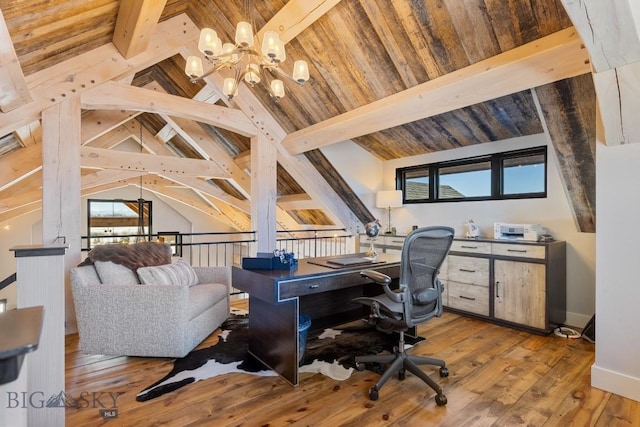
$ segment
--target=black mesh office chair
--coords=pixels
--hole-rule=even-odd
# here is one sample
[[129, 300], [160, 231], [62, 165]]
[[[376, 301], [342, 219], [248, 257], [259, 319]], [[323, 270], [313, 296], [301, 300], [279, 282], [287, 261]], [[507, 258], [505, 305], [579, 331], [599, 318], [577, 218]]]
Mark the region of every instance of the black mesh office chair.
[[379, 390], [390, 377], [397, 373], [400, 380], [404, 379], [406, 369], [420, 378], [436, 391], [435, 402], [440, 406], [446, 405], [447, 400], [440, 386], [416, 365], [423, 364], [440, 366], [439, 373], [441, 377], [448, 377], [448, 370], [443, 360], [410, 355], [404, 351], [404, 331], [443, 313], [442, 294], [443, 286], [438, 278], [439, 270], [450, 249], [455, 231], [449, 227], [436, 226], [421, 228], [413, 231], [406, 237], [402, 252], [399, 283], [399, 289], [390, 289], [391, 278], [381, 273], [370, 270], [362, 271], [360, 274], [383, 286], [384, 294], [374, 297], [362, 297], [352, 300], [371, 307], [370, 322], [380, 330], [388, 333], [399, 332], [399, 343], [394, 354], [359, 356], [355, 358], [357, 369], [364, 370], [364, 363], [372, 363], [390, 364], [374, 386], [369, 391], [370, 400], [377, 400]]

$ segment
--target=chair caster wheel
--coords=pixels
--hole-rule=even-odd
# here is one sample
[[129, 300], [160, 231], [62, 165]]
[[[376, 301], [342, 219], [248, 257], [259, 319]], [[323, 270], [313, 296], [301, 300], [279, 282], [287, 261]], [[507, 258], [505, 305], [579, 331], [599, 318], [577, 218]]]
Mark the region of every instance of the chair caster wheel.
[[[440, 377], [447, 377], [449, 376], [449, 372], [448, 368], [444, 367], [441, 367], [439, 371]], [[445, 400], [446, 402], [446, 399]]]
[[369, 394], [370, 400], [374, 401], [378, 400], [378, 390], [374, 388], [370, 388], [369, 390]]
[[363, 363], [356, 362], [355, 367], [358, 371], [364, 371], [365, 369], [365, 364]]
[[447, 399], [445, 395], [443, 394], [437, 394], [435, 397], [436, 404], [439, 406], [445, 406], [447, 403]]
[[400, 380], [404, 380], [405, 378], [405, 371], [403, 370], [398, 372], [398, 379]]

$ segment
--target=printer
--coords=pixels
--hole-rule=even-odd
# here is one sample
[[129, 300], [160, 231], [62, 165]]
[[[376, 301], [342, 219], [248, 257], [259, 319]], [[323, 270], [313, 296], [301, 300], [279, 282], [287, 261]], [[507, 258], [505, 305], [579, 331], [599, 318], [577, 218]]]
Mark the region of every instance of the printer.
[[494, 239], [511, 240], [539, 241], [545, 233], [544, 228], [539, 224], [520, 224], [498, 223], [494, 223]]

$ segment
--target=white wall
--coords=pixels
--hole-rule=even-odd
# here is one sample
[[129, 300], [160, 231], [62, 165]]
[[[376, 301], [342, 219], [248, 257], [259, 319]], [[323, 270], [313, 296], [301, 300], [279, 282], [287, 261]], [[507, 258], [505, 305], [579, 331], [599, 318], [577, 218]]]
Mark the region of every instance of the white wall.
[[637, 187], [640, 180], [640, 143], [617, 146], [605, 146], [599, 142], [596, 147], [597, 171], [597, 227], [598, 237], [596, 249], [597, 261], [596, 286], [596, 352], [595, 363], [592, 367], [592, 385], [599, 388], [639, 401], [640, 397], [640, 319], [640, 290], [638, 268], [640, 257], [640, 244], [635, 233], [635, 224], [640, 217], [640, 192]]
[[[556, 239], [567, 241], [567, 324], [583, 328], [595, 311], [595, 233], [578, 233], [559, 172], [554, 151], [551, 146], [548, 151], [548, 179], [547, 198], [496, 201], [413, 204], [391, 210], [392, 225], [396, 227], [399, 234], [405, 234], [411, 230], [412, 225], [424, 226], [437, 224], [453, 226], [457, 235], [463, 236], [466, 231], [465, 223], [471, 218], [479, 226], [483, 237], [493, 237], [493, 222], [539, 223], [548, 229]], [[325, 148], [323, 152], [372, 212], [380, 218], [383, 225], [387, 224], [387, 214], [385, 210], [375, 208], [375, 191], [395, 189], [395, 176], [396, 168], [474, 156], [491, 153], [547, 145], [544, 135], [540, 135], [518, 138], [405, 158], [381, 162], [350, 141]]]

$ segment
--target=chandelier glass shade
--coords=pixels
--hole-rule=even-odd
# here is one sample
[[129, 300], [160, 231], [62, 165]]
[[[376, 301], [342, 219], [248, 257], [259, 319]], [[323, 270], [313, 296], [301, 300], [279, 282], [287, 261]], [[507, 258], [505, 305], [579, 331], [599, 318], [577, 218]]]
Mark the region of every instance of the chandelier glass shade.
[[252, 24], [246, 21], [239, 21], [236, 27], [235, 43], [223, 43], [214, 30], [209, 28], [203, 28], [200, 33], [198, 48], [212, 68], [205, 73], [202, 59], [198, 56], [193, 55], [188, 57], [186, 62], [185, 71], [193, 83], [223, 69], [235, 70], [234, 77], [226, 77], [223, 82], [223, 93], [230, 99], [237, 95], [239, 82], [243, 80], [252, 87], [262, 81], [269, 93], [276, 101], [285, 96], [285, 88], [282, 78], [287, 79], [301, 86], [309, 80], [309, 71], [307, 62], [303, 60], [298, 60], [294, 62], [292, 74], [288, 75], [279, 67], [286, 59], [285, 45], [276, 31], [265, 31], [259, 51], [254, 47], [256, 43]]

